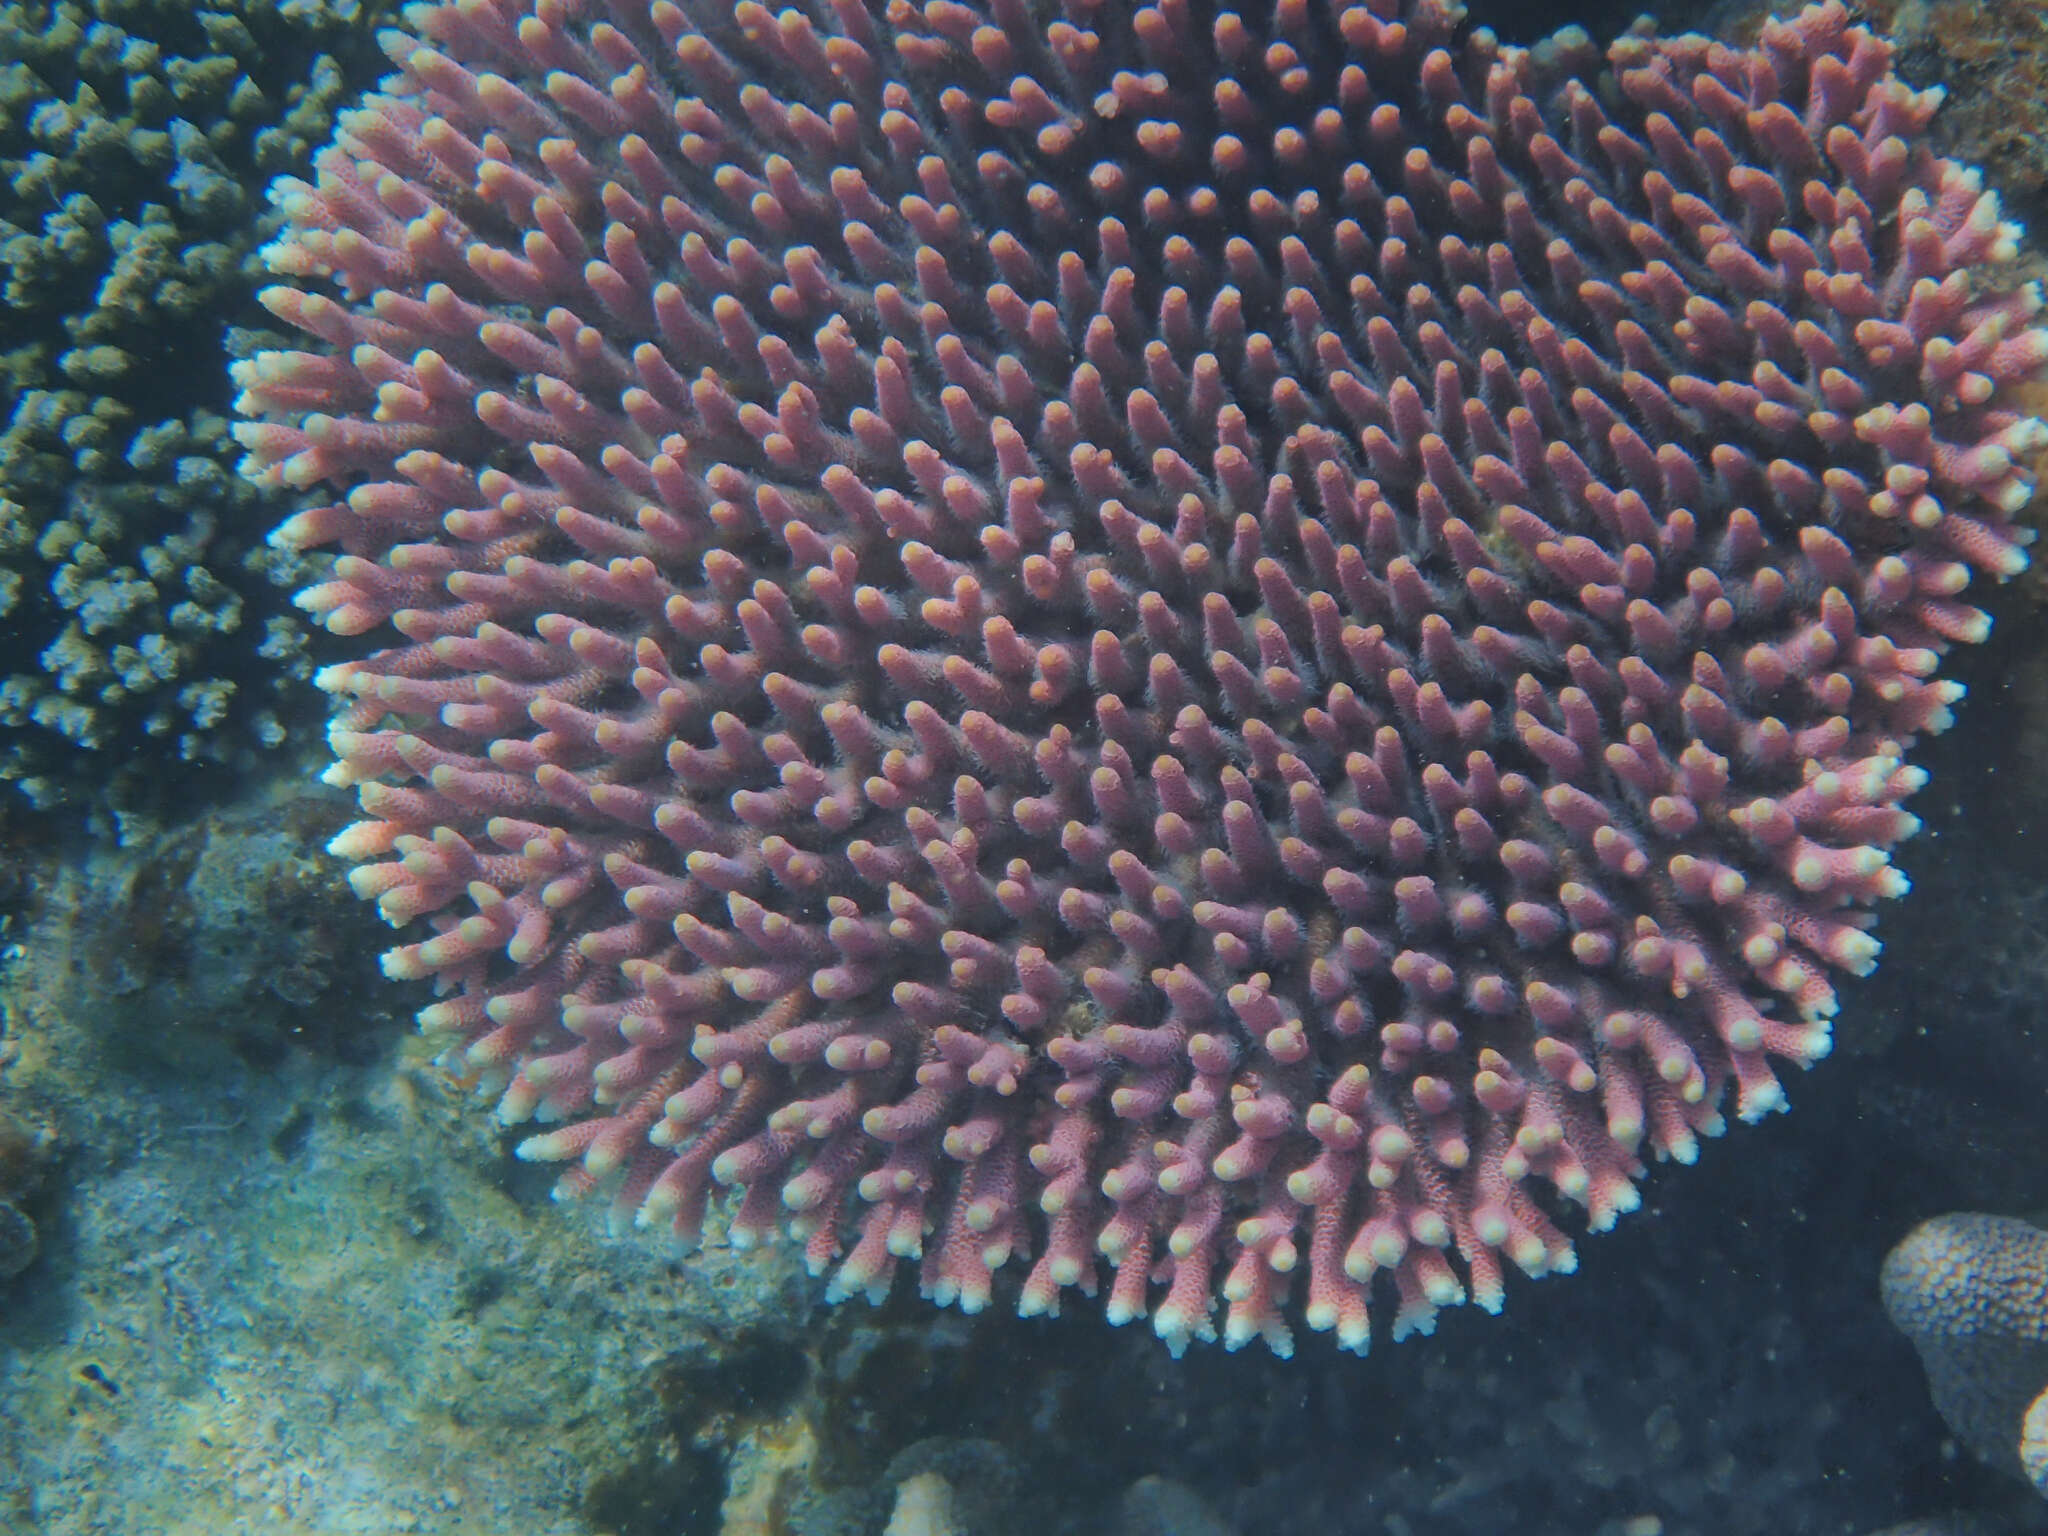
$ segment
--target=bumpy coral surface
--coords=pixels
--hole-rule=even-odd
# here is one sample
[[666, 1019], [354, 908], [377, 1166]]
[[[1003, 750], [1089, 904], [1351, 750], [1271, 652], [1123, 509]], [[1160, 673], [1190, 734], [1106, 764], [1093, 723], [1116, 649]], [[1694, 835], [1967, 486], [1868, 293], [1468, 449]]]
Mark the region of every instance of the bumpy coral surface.
[[347, 116], [314, 184], [285, 183], [269, 308], [325, 345], [255, 357], [240, 371], [252, 474], [346, 493], [281, 530], [285, 544], [344, 552], [304, 606], [375, 649], [333, 670], [335, 769], [368, 815], [335, 843], [393, 924], [432, 923], [385, 964], [445, 992], [422, 1016], [515, 1121], [559, 1121], [520, 1149], [689, 1236], [723, 1185], [736, 1241], [793, 1226], [838, 1293], [880, 1291], [907, 1258], [934, 1299], [979, 1308], [1014, 1261], [1027, 1314], [1106, 1281], [1113, 1320], [1149, 1314], [1163, 1339], [1290, 1344], [1291, 1315], [1361, 1351], [1382, 1305], [1399, 1337], [1465, 1297], [1497, 1308], [1505, 1272], [1570, 1269], [1565, 1206], [1602, 1228], [1633, 1204], [1645, 1155], [1691, 1160], [1727, 1095], [1746, 1119], [1782, 1105], [1778, 1071], [1826, 1052], [1832, 971], [1871, 968], [1870, 906], [1905, 889], [1887, 854], [1913, 828], [1906, 744], [1949, 719], [1941, 651], [1986, 629], [1963, 587], [2022, 564], [2010, 523], [2041, 426], [1997, 401], [2048, 357], [2037, 295], [1972, 280], [2015, 246], [1978, 178], [1921, 145], [1935, 101], [1890, 77], [1887, 50], [1831, 3], [1767, 29], [1758, 48], [1624, 38], [1605, 90], [1584, 47], [1457, 46], [1443, 0], [1282, 3], [1198, 19], [1185, 4], [465, 2], [411, 11], [393, 88]]
[[229, 760], [282, 741], [306, 636], [287, 599], [288, 585], [306, 579], [306, 567], [262, 546], [261, 529], [286, 510], [235, 475], [221, 319], [254, 322], [263, 186], [278, 172], [305, 167], [330, 133], [335, 106], [375, 75], [367, 14], [351, 0], [227, 0], [202, 8], [177, 0], [20, 0], [0, 7], [0, 276], [8, 308], [0, 349], [0, 586], [0, 774], [41, 802], [151, 789], [181, 762]]
[[1886, 1258], [1880, 1282], [1887, 1313], [1919, 1353], [1935, 1404], [1959, 1438], [1992, 1464], [2023, 1474], [2048, 1496], [2048, 1232], [2016, 1218], [1966, 1213], [1936, 1217], [1915, 1228]]

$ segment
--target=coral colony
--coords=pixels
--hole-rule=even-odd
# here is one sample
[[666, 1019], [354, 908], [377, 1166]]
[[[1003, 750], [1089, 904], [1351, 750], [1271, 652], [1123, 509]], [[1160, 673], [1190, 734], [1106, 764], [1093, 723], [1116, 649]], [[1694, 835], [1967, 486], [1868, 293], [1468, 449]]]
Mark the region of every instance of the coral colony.
[[240, 368], [251, 474], [346, 495], [287, 523], [282, 542], [341, 553], [302, 605], [375, 649], [333, 669], [335, 783], [356, 786], [365, 815], [333, 844], [393, 924], [432, 923], [384, 967], [443, 989], [422, 1017], [514, 1121], [555, 1122], [519, 1149], [689, 1237], [722, 1187], [736, 1243], [792, 1227], [835, 1293], [880, 1293], [909, 1258], [932, 1299], [979, 1309], [1013, 1265], [1027, 1315], [1104, 1284], [1113, 1321], [1145, 1316], [1176, 1352], [1197, 1337], [1291, 1349], [1291, 1319], [1364, 1351], [1379, 1309], [1398, 1338], [1465, 1297], [1497, 1309], [1505, 1273], [1570, 1270], [1564, 1206], [1598, 1230], [1635, 1204], [1645, 1154], [1691, 1161], [1698, 1137], [1781, 1106], [1778, 1072], [1828, 1050], [1832, 972], [1872, 968], [1871, 904], [1906, 889], [1887, 852], [1915, 829], [1906, 745], [1950, 718], [1940, 653], [1986, 632], [1966, 583], [2018, 570], [2025, 455], [2045, 432], [1996, 398], [2048, 360], [2037, 291], [1980, 282], [2017, 240], [1974, 174], [1924, 147], [1936, 99], [1891, 77], [1888, 50], [1832, 3], [1766, 28], [1756, 49], [1625, 36], [1602, 66], [1568, 36], [1536, 52], [1455, 37], [1447, 0], [1283, 0], [1262, 11], [1063, 2], [468, 0], [416, 7], [386, 45], [400, 73], [343, 122], [313, 184], [285, 182], [269, 309], [324, 346], [262, 354]]
[[1960, 1212], [1922, 1222], [1887, 1255], [1882, 1272], [1883, 1300], [1892, 1321], [1912, 1342], [1921, 1359], [1935, 1403], [1957, 1437], [1992, 1464], [2023, 1475], [2048, 1497], [2048, 1232], [2015, 1218]]
[[216, 378], [191, 379], [190, 358], [215, 356], [223, 318], [249, 309], [262, 187], [283, 168], [307, 165], [330, 134], [334, 109], [374, 76], [375, 50], [361, 11], [353, 5], [58, 0], [0, 6], [0, 289], [6, 305], [5, 369], [0, 369], [0, 625], [7, 637], [0, 683], [0, 792], [10, 782], [39, 806], [133, 804], [170, 779], [189, 789], [231, 777], [196, 765], [242, 764], [253, 751], [281, 745], [304, 710], [305, 630], [278, 587], [298, 562], [260, 544], [266, 496], [234, 475], [235, 448]]

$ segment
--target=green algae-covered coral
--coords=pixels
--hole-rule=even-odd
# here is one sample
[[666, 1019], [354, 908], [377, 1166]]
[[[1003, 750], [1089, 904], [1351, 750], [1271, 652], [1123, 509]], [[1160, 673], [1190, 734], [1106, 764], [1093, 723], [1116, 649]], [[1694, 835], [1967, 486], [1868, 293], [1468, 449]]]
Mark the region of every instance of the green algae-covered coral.
[[282, 739], [303, 641], [285, 586], [304, 577], [262, 543], [277, 510], [233, 472], [223, 335], [237, 320], [256, 324], [254, 252], [265, 237], [264, 187], [275, 173], [303, 166], [327, 135], [334, 106], [378, 73], [372, 30], [381, 4], [339, 0], [17, 0], [0, 10], [0, 418], [0, 772], [39, 800], [166, 782], [169, 764], [230, 760]]

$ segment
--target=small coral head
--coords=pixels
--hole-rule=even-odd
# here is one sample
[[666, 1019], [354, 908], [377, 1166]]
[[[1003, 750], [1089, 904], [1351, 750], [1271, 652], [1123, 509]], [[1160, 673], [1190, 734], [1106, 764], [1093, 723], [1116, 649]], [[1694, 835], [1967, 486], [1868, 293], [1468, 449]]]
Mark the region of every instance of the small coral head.
[[1881, 1292], [1888, 1316], [1919, 1353], [1934, 1403], [1959, 1439], [1995, 1467], [2024, 1476], [2048, 1497], [2048, 1232], [2015, 1217], [1956, 1212], [1922, 1222], [1888, 1253], [1881, 1272]]
[[979, 1309], [1014, 1265], [1026, 1313], [1105, 1284], [1112, 1320], [1149, 1316], [1165, 1340], [1289, 1343], [1292, 1319], [1365, 1349], [1377, 1313], [1401, 1335], [1463, 1298], [1498, 1307], [1505, 1272], [1570, 1269], [1567, 1207], [1600, 1229], [1634, 1204], [1643, 1154], [1692, 1160], [1699, 1136], [1781, 1106], [1778, 1070], [1826, 1052], [1834, 973], [1872, 967], [1871, 905], [1905, 889], [1889, 850], [1911, 832], [1909, 743], [1950, 716], [1941, 653], [1986, 628], [1964, 587], [2022, 563], [2012, 519], [2042, 427], [1999, 401], [2048, 356], [2034, 292], [1979, 279], [2015, 245], [1990, 193], [1923, 144], [1934, 101], [1891, 76], [1886, 48], [1832, 3], [1767, 26], [1756, 49], [1628, 37], [1610, 55], [1457, 43], [1442, 0], [1277, 5], [1196, 18], [1183, 6], [471, 3], [413, 8], [388, 87], [346, 118], [313, 183], [284, 183], [269, 308], [320, 343], [242, 368], [251, 473], [345, 495], [288, 523], [282, 540], [341, 552], [302, 604], [364, 649], [321, 679], [338, 700], [331, 780], [357, 788], [366, 817], [336, 839], [357, 890], [413, 935], [385, 963], [442, 991], [422, 1020], [495, 1087], [505, 1120], [553, 1122], [521, 1147], [660, 1226], [747, 1241], [790, 1227], [837, 1292], [879, 1292], [907, 1259], [932, 1297]]

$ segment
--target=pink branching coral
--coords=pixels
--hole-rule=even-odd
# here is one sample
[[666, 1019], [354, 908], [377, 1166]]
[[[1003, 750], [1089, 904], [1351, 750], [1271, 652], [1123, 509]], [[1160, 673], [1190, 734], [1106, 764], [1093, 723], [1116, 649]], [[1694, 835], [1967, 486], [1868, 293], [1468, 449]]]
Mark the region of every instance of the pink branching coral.
[[1905, 889], [1887, 851], [1913, 830], [1906, 744], [1949, 719], [1939, 654], [1986, 629], [1963, 587], [2023, 564], [2011, 521], [2042, 426], [1995, 399], [2048, 360], [2037, 292], [1974, 286], [2016, 243], [1976, 176], [1923, 146], [1935, 100], [1890, 76], [1887, 49], [1832, 3], [1768, 27], [1756, 49], [1625, 37], [1601, 86], [1586, 48], [1453, 44], [1450, 0], [1289, 0], [1198, 21], [1185, 0], [805, 0], [462, 0], [412, 9], [386, 90], [346, 117], [313, 185], [284, 182], [270, 311], [327, 345], [245, 363], [242, 438], [259, 479], [346, 493], [280, 530], [285, 544], [342, 552], [304, 607], [381, 648], [333, 670], [335, 783], [357, 787], [366, 817], [333, 845], [394, 925], [433, 924], [385, 965], [443, 988], [421, 1020], [495, 1089], [504, 1120], [556, 1122], [520, 1149], [690, 1237], [722, 1185], [736, 1242], [792, 1226], [836, 1293], [878, 1292], [913, 1258], [930, 1297], [978, 1309], [1014, 1260], [1026, 1314], [1105, 1281], [1113, 1321], [1146, 1315], [1171, 1346], [1214, 1336], [1290, 1349], [1290, 1315], [1363, 1351], [1379, 1286], [1397, 1338], [1464, 1297], [1497, 1308], [1505, 1272], [1572, 1268], [1564, 1205], [1600, 1229], [1633, 1205], [1644, 1153], [1691, 1161], [1730, 1084], [1744, 1119], [1780, 1107], [1777, 1068], [1827, 1051], [1831, 969], [1869, 970], [1871, 904]]

